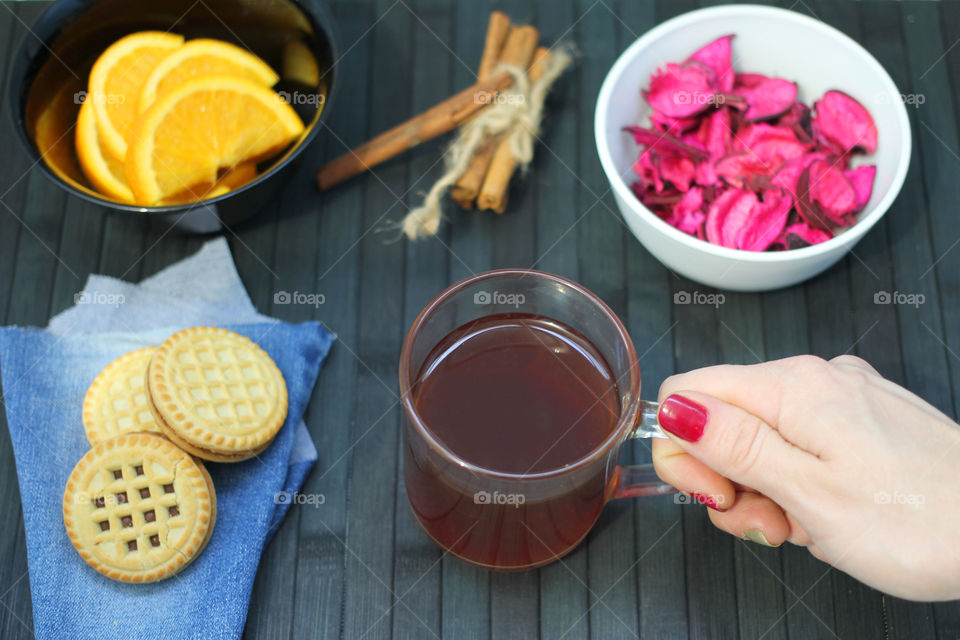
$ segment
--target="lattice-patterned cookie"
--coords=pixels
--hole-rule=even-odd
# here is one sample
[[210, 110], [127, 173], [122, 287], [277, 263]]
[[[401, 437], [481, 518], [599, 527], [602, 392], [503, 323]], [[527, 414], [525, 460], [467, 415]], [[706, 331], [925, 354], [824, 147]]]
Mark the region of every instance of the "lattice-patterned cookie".
[[87, 391], [83, 404], [82, 419], [88, 440], [93, 445], [100, 441], [123, 433], [136, 432], [161, 432], [148, 405], [145, 381], [148, 364], [156, 348], [151, 347], [131, 352], [117, 358], [99, 373]]
[[287, 411], [287, 389], [281, 373], [267, 353], [248, 338], [223, 329], [208, 327], [196, 327], [178, 332], [166, 340], [153, 355], [147, 372], [148, 404], [162, 433], [181, 448], [198, 457], [214, 461], [233, 462], [251, 458], [269, 445], [284, 422]]
[[184, 569], [205, 547], [213, 530], [216, 514], [216, 497], [210, 477], [202, 464], [161, 436], [145, 433], [121, 435], [99, 442], [77, 463], [68, 480], [63, 499], [63, 517], [68, 536], [83, 559], [100, 573], [115, 580], [134, 583], [153, 582], [167, 578]]

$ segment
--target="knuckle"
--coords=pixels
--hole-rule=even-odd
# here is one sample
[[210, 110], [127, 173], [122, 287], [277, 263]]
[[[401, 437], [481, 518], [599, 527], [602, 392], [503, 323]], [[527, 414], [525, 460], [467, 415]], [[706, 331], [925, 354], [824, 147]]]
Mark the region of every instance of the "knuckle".
[[781, 361], [781, 365], [785, 367], [792, 375], [799, 377], [808, 377], [821, 375], [829, 369], [829, 363], [824, 359], [818, 356], [810, 355], [800, 355], [788, 358]]
[[876, 373], [875, 368], [867, 361], [857, 356], [848, 354], [843, 354], [832, 359], [829, 363], [836, 365], [845, 365], [849, 367], [853, 367], [871, 373]]
[[761, 460], [763, 454], [768, 431], [757, 417], [747, 414], [740, 419], [739, 423], [724, 432], [722, 447], [727, 453], [731, 475], [739, 477], [747, 477], [753, 474]]
[[845, 364], [857, 366], [862, 366], [866, 365], [869, 366], [867, 362], [861, 358], [857, 356], [849, 354], [842, 354], [831, 359], [830, 362], [834, 364]]

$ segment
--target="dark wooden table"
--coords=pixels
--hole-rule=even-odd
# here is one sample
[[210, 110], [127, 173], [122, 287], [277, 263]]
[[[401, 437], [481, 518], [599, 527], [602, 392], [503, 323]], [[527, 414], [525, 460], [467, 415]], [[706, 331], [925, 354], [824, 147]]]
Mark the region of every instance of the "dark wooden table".
[[[769, 294], [728, 294], [722, 307], [673, 305], [674, 292], [706, 289], [669, 273], [632, 238], [616, 211], [593, 146], [592, 109], [603, 76], [619, 52], [655, 23], [702, 4], [689, 0], [537, 0], [502, 4], [516, 20], [537, 23], [548, 41], [563, 37], [579, 44], [582, 61], [558, 86], [541, 147], [526, 182], [514, 186], [507, 215], [448, 211], [449, 221], [434, 240], [389, 243], [378, 229], [402, 216], [439, 173], [440, 140], [325, 195], [315, 192], [311, 172], [323, 161], [469, 84], [481, 49], [490, 1], [385, 0], [335, 3], [343, 49], [340, 96], [322, 135], [281, 197], [252, 222], [226, 233], [241, 275], [260, 310], [288, 320], [320, 319], [340, 335], [319, 379], [307, 419], [321, 457], [304, 490], [327, 498], [322, 507], [294, 507], [262, 560], [246, 626], [250, 637], [575, 638], [642, 637], [783, 638], [960, 638], [960, 604], [914, 604], [882, 595], [793, 548], [765, 549], [714, 531], [703, 508], [678, 504], [670, 497], [612, 503], [584, 545], [561, 562], [522, 574], [492, 574], [444, 557], [412, 520], [401, 477], [396, 367], [403, 332], [423, 305], [445, 286], [473, 272], [501, 266], [533, 266], [574, 278], [602, 296], [625, 321], [642, 356], [647, 396], [671, 373], [722, 362], [746, 363], [809, 352], [827, 357], [854, 352], [954, 417], [960, 392], [960, 197], [958, 118], [960, 97], [960, 3], [787, 1], [778, 4], [819, 17], [863, 43], [884, 65], [904, 92], [923, 96], [926, 102], [910, 112], [916, 142], [907, 182], [891, 211], [845, 261], [804, 285]], [[87, 275], [94, 272], [137, 280], [198, 249], [203, 239], [168, 233], [138, 217], [114, 215], [65, 195], [28, 163], [3, 115], [0, 171], [0, 318], [6, 324], [45, 325], [51, 315], [72, 304]], [[6, 428], [0, 427], [0, 502], [7, 516], [0, 532], [0, 638], [30, 637], [32, 625], [24, 536], [13, 456]], [[0, 8], [0, 68], [6, 69], [14, 46], [47, 4], [13, 4]], [[274, 291], [322, 292], [327, 300], [322, 307], [273, 305]], [[926, 302], [917, 308], [873, 303], [877, 291], [924, 294]], [[625, 456], [638, 462], [650, 456], [642, 442]]]

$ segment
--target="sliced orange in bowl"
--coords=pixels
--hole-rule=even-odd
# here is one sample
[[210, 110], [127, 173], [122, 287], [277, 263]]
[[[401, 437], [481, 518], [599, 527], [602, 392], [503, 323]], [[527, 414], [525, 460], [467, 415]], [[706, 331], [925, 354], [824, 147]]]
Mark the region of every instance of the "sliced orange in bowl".
[[187, 41], [183, 46], [172, 51], [155, 66], [143, 85], [138, 97], [138, 110], [141, 114], [153, 103], [156, 97], [193, 78], [206, 75], [233, 75], [247, 78], [265, 86], [273, 86], [279, 79], [277, 73], [260, 58], [246, 50], [229, 43], [214, 39], [201, 38]]
[[267, 158], [281, 151], [303, 133], [304, 125], [293, 109], [269, 88], [245, 78], [230, 75], [196, 76], [159, 95], [153, 104], [141, 115], [125, 161], [125, 172], [136, 203], [149, 206], [195, 185], [216, 182], [219, 170]]
[[104, 195], [123, 203], [134, 203], [133, 195], [126, 182], [123, 164], [114, 158], [103, 148], [99, 134], [92, 101], [87, 100], [82, 103], [79, 111], [75, 133], [75, 146], [79, 163], [84, 174], [94, 188]]
[[172, 51], [182, 46], [185, 39], [179, 35], [158, 31], [142, 31], [123, 37], [105, 50], [93, 65], [89, 78], [89, 90], [87, 99], [92, 102], [100, 138], [107, 151], [116, 159], [123, 160], [138, 117], [137, 101], [143, 84], [155, 66]]
[[225, 194], [253, 180], [257, 176], [256, 164], [252, 162], [246, 162], [230, 169], [221, 169], [216, 182], [212, 183], [207, 182], [195, 185], [162, 200], [157, 204], [165, 206], [190, 203], [212, 198]]

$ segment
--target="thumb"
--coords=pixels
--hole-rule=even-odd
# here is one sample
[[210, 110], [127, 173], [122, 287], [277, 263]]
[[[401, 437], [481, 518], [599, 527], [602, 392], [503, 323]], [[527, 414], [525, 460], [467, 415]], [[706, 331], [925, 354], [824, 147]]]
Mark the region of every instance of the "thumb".
[[798, 490], [807, 474], [813, 472], [814, 456], [784, 440], [777, 430], [756, 416], [736, 406], [700, 392], [685, 391], [668, 396], [661, 405], [658, 414], [658, 423], [683, 449], [712, 469], [734, 481], [748, 486], [769, 496], [784, 506], [798, 496]]

